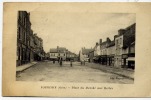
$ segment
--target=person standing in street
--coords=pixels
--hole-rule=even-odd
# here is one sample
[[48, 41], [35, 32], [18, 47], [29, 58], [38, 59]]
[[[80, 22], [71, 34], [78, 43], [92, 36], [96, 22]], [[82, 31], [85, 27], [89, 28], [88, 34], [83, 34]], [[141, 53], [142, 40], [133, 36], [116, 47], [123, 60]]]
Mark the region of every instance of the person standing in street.
[[85, 65], [85, 59], [83, 62], [83, 65]]
[[62, 57], [60, 57], [60, 66], [62, 66]]
[[70, 59], [70, 65], [72, 68], [72, 59]]

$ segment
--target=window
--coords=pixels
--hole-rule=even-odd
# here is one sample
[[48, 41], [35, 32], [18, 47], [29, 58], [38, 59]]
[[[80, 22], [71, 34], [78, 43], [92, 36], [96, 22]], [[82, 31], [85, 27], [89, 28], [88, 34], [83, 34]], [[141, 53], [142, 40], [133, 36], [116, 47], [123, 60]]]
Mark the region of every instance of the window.
[[18, 37], [20, 40], [20, 37], [21, 31], [19, 26], [18, 31]]
[[28, 41], [28, 46], [30, 46], [30, 41]]
[[23, 43], [24, 42], [24, 38], [25, 34], [24, 36], [25, 33], [23, 31], [22, 38]]
[[24, 23], [26, 29], [26, 18], [24, 16]]
[[20, 51], [18, 46], [17, 51], [17, 60], [19, 60], [19, 53]]
[[26, 33], [24, 31], [24, 41], [26, 44]]
[[116, 40], [116, 47], [118, 47], [118, 40]]
[[120, 38], [120, 44], [122, 44], [122, 38]]

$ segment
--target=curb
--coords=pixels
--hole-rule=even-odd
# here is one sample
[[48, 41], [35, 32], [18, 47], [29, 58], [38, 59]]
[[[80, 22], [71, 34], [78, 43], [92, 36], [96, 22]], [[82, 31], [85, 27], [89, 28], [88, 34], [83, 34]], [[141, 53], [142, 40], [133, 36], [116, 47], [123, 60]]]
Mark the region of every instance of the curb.
[[36, 63], [38, 62], [34, 63], [27, 67], [22, 69], [23, 70], [16, 71], [16, 73], [18, 73], [22, 72], [27, 69], [31, 67], [33, 67], [31, 66], [38, 64]]
[[131, 77], [123, 74], [118, 73], [111, 71], [105, 70], [100, 68], [96, 68], [89, 66], [90, 67], [96, 69], [102, 70], [102, 71], [114, 74], [119, 75], [123, 77], [125, 77], [129, 79], [133, 80], [135, 79]]
[[[114, 72], [101, 69], [97, 68], [95, 68], [93, 69], [98, 69], [104, 71], [102, 72], [106, 72], [114, 74], [119, 75], [123, 77], [125, 77], [129, 79], [134, 80], [134, 78], [132, 78], [132, 77], [121, 74]], [[91, 68], [93, 68], [92, 66]]]

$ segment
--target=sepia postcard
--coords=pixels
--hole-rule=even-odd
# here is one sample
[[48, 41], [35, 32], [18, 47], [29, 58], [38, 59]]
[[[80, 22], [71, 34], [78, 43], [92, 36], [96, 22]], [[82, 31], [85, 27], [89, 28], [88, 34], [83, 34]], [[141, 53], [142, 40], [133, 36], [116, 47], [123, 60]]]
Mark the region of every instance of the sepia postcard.
[[3, 58], [2, 81], [2, 96], [32, 96], [55, 97], [151, 97], [151, 66], [150, 68], [151, 50], [150, 46], [151, 40], [151, 3], [119, 3], [79, 2], [49, 2], [45, 3], [35, 2], [15, 2], [17, 3], [9, 2], [5, 2], [3, 10]]

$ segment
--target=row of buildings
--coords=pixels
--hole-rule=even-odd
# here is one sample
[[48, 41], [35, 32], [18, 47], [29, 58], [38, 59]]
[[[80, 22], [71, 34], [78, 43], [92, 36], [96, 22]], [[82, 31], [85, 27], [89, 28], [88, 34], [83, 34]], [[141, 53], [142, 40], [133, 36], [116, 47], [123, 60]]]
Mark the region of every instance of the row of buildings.
[[55, 60], [56, 61], [61, 57], [64, 61], [68, 61], [72, 60], [77, 61], [78, 60], [78, 56], [74, 53], [70, 51], [64, 47], [61, 47], [57, 46], [57, 48], [51, 48], [49, 54], [49, 59], [51, 60]]
[[16, 65], [18, 66], [37, 60], [35, 61], [39, 61], [43, 59], [44, 59], [44, 58], [46, 54], [43, 49], [43, 41], [39, 36], [38, 38], [37, 34], [34, 34], [32, 28], [31, 30], [31, 25], [32, 25], [30, 21], [30, 13], [29, 13], [25, 11], [18, 11], [17, 26], [17, 50]]
[[[118, 30], [118, 34], [114, 36], [114, 38], [115, 39], [111, 40], [107, 36], [106, 41], [102, 41], [102, 39], [99, 40], [99, 42], [97, 42], [93, 49], [88, 49], [82, 48], [79, 55], [81, 55], [80, 57], [81, 61], [83, 56], [86, 61], [88, 59], [89, 62], [93, 62], [103, 64], [101, 65], [105, 65], [117, 67], [123, 67], [130, 68], [134, 69], [135, 67], [135, 29], [136, 23], [133, 24], [124, 29], [122, 29]], [[88, 51], [90, 52], [85, 52]]]

